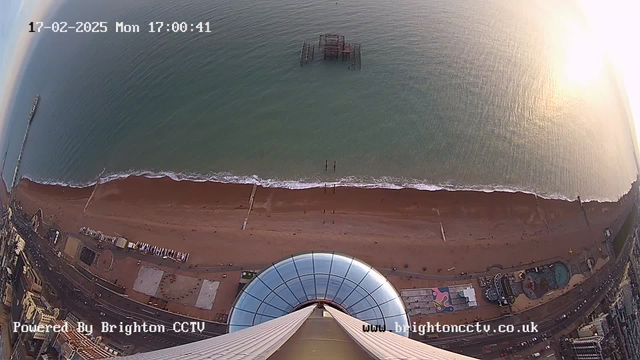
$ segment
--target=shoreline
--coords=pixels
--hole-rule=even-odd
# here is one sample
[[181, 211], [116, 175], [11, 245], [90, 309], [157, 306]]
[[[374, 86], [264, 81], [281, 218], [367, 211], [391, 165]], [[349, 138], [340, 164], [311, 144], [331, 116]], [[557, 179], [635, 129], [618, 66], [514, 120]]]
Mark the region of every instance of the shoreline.
[[[169, 171], [154, 172], [150, 171], [134, 171], [130, 172], [109, 174], [100, 178], [101, 185], [115, 181], [136, 178], [158, 179], [167, 178], [177, 182], [252, 185], [256, 185], [266, 188], [275, 188], [291, 190], [303, 190], [328, 187], [347, 188], [396, 190], [411, 189], [422, 191], [436, 192], [441, 191], [456, 192], [502, 193], [533, 195], [542, 199], [567, 201], [571, 202], [576, 201], [579, 195], [572, 198], [565, 195], [553, 193], [547, 193], [519, 187], [513, 187], [501, 185], [470, 185], [432, 184], [415, 180], [409, 181], [399, 178], [386, 177], [379, 179], [373, 178], [361, 181], [355, 177], [344, 177], [338, 180], [324, 181], [313, 179], [286, 180], [272, 179], [263, 179], [255, 175], [248, 176], [232, 175], [228, 173], [216, 173], [208, 175], [177, 173]], [[68, 183], [51, 180], [35, 180], [25, 175], [19, 180], [26, 180], [33, 183], [71, 188], [85, 188], [95, 186], [97, 179], [84, 183]], [[618, 201], [633, 188], [635, 182], [630, 184], [627, 190], [615, 200], [603, 198], [582, 198], [583, 203], [595, 202], [602, 203], [613, 203]]]
[[[587, 232], [593, 240], [602, 237], [602, 230], [613, 225], [628, 208], [629, 192], [617, 202], [584, 202], [548, 199], [524, 193], [461, 191], [342, 187], [330, 188], [289, 189], [258, 186], [252, 210], [248, 212], [253, 184], [177, 181], [167, 178], [128, 177], [103, 183], [97, 186], [78, 188], [39, 184], [25, 179], [16, 188], [17, 200], [29, 199], [24, 208], [42, 207], [46, 217], [55, 223], [74, 222], [74, 227], [65, 230], [75, 232], [91, 218], [125, 222], [160, 223], [166, 228], [182, 229], [189, 226], [203, 230], [240, 229], [244, 219], [248, 217], [247, 230], [260, 230], [291, 233], [300, 232], [328, 235], [366, 234], [378, 236], [416, 238], [425, 237], [438, 246], [449, 244], [441, 238], [440, 223], [444, 223], [447, 241], [485, 241], [497, 238], [511, 238], [515, 241], [547, 235], [551, 236], [560, 229], [569, 232]], [[591, 224], [585, 222], [585, 214]]]

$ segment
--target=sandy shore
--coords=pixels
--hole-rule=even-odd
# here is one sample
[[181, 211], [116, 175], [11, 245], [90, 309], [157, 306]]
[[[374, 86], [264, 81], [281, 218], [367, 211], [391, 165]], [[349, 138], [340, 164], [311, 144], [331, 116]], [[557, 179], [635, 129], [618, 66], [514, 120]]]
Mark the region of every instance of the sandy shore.
[[[510, 267], [551, 259], [559, 259], [583, 261], [585, 254], [599, 259], [607, 256], [603, 230], [608, 227], [615, 229], [622, 225], [632, 199], [630, 193], [615, 203], [583, 203], [588, 223], [578, 201], [549, 200], [522, 193], [493, 193], [348, 188], [294, 190], [257, 187], [253, 206], [245, 230], [240, 229], [248, 213], [252, 185], [180, 182], [168, 178], [156, 179], [133, 177], [102, 184], [95, 188], [72, 188], [39, 184], [24, 180], [19, 183], [16, 196], [27, 212], [32, 213], [42, 207], [46, 222], [76, 236], [79, 228], [86, 225], [110, 235], [121, 234], [131, 239], [191, 253], [189, 264], [172, 269], [155, 263], [152, 256], [141, 264], [180, 274], [220, 281], [219, 293], [211, 311], [170, 302], [168, 310], [212, 320], [219, 314], [227, 314], [236, 295], [240, 272], [210, 272], [203, 267], [232, 264], [257, 270], [288, 255], [311, 251], [335, 251], [359, 258], [384, 272], [396, 289], [431, 287], [465, 283], [477, 284], [475, 279], [441, 279], [442, 275], [457, 275], [461, 272], [482, 273], [495, 266]], [[115, 270], [104, 272], [93, 266], [91, 271], [128, 288], [127, 293], [136, 300], [146, 302], [149, 296], [131, 290], [140, 265], [132, 258], [126, 257], [116, 262]], [[448, 323], [466, 323], [474, 318], [488, 319], [500, 316], [500, 308], [479, 298], [479, 307], [472, 311], [412, 317], [413, 321], [444, 321]], [[441, 235], [441, 223], [446, 235], [446, 242]], [[383, 270], [395, 267], [398, 271]]]
[[[455, 266], [457, 272], [482, 272], [492, 265], [512, 266], [557, 257], [575, 256], [582, 250], [602, 246], [604, 228], [621, 222], [630, 202], [629, 194], [617, 203], [584, 203], [590, 227], [578, 202], [542, 199], [537, 200], [533, 195], [517, 193], [494, 193], [345, 188], [294, 190], [258, 187], [246, 230], [240, 229], [247, 214], [252, 185], [183, 182], [177, 182], [168, 178], [156, 179], [134, 177], [99, 185], [86, 212], [82, 212], [93, 190], [44, 185], [22, 180], [17, 191], [17, 198], [29, 213], [42, 207], [47, 222], [53, 222], [67, 232], [76, 232], [82, 226], [89, 226], [109, 234], [120, 233], [135, 241], [140, 241], [191, 253], [191, 262], [200, 266], [224, 264], [266, 264], [295, 253], [324, 250], [340, 252], [357, 257], [377, 267], [388, 268], [409, 266], [408, 270], [432, 273]], [[446, 235], [446, 243], [441, 236], [441, 222]]]

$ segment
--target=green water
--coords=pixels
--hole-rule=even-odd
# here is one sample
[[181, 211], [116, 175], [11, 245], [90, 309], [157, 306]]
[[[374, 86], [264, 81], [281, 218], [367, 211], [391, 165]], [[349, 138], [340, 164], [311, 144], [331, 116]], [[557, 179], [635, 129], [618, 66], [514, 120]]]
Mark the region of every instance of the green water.
[[[249, 182], [258, 180], [271, 186], [308, 187], [328, 181], [389, 187], [503, 189], [527, 191], [553, 197], [613, 200], [628, 190], [636, 175], [629, 127], [606, 63], [596, 48], [582, 46], [589, 30], [572, 7], [551, 0], [522, 4], [511, 1], [283, 1], [115, 1], [91, 2], [68, 0], [48, 21], [109, 21], [109, 32], [100, 34], [40, 33], [15, 94], [4, 144], [11, 138], [4, 176], [10, 182], [34, 94], [43, 96], [25, 148], [20, 174], [39, 181], [76, 185], [89, 184], [105, 167], [108, 178], [143, 172], [150, 176], [165, 174], [184, 179]], [[350, 71], [345, 63], [317, 60], [302, 68], [297, 61], [302, 40], [317, 41], [319, 33], [339, 32], [349, 41], [362, 43], [362, 70]], [[148, 33], [149, 21], [211, 22], [211, 33]], [[142, 33], [115, 33], [115, 21], [140, 24]]]

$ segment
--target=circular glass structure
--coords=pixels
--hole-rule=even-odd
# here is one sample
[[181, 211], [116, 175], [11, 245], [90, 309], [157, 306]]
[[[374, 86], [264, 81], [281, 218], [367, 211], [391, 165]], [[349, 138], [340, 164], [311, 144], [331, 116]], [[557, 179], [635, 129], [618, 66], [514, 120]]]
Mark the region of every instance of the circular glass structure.
[[[240, 330], [287, 314], [307, 304], [325, 302], [358, 319], [374, 325], [383, 325], [389, 330], [408, 337], [407, 326], [409, 322], [404, 305], [397, 292], [384, 276], [370, 266], [354, 258], [334, 253], [307, 253], [287, 258], [265, 269], [245, 287], [236, 300], [231, 310], [229, 321], [229, 332]], [[396, 325], [400, 326], [402, 331], [396, 332]]]

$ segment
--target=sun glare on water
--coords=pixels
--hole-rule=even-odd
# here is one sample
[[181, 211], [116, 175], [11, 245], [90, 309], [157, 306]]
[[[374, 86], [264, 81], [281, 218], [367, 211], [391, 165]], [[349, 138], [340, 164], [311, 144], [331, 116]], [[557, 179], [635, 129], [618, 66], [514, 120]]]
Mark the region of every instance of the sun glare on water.
[[[598, 1], [594, 0], [577, 0], [576, 4], [584, 16], [589, 26], [593, 45], [599, 47], [616, 74], [621, 78], [628, 100], [630, 115], [633, 117], [637, 135], [640, 128], [640, 68], [640, 50], [638, 33], [640, 35], [640, 2], [629, 0]], [[574, 64], [571, 68], [567, 68], [567, 78], [573, 80], [578, 83], [588, 81], [593, 65], [590, 58], [575, 58], [570, 55], [568, 63]], [[587, 53], [587, 48], [581, 38], [577, 36], [574, 54]]]
[[559, 80], [569, 87], [577, 86], [582, 87], [590, 85], [596, 77], [603, 69], [603, 59], [602, 52], [597, 43], [593, 41], [592, 35], [588, 32], [580, 31], [572, 31], [568, 37], [564, 53], [564, 59], [561, 72], [563, 79]]

